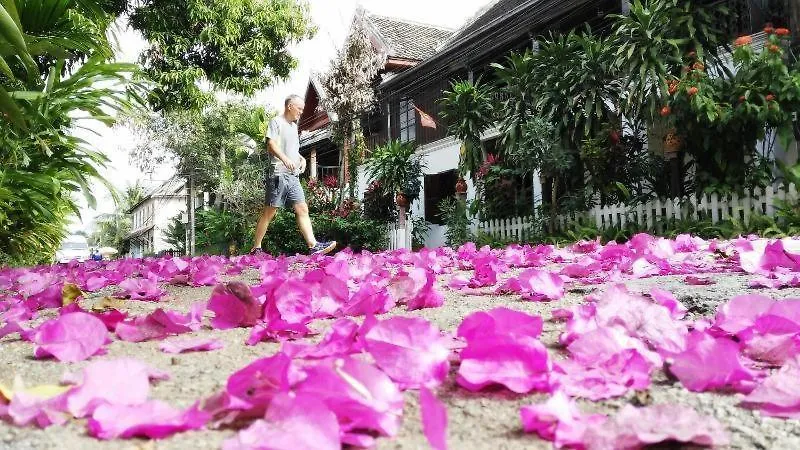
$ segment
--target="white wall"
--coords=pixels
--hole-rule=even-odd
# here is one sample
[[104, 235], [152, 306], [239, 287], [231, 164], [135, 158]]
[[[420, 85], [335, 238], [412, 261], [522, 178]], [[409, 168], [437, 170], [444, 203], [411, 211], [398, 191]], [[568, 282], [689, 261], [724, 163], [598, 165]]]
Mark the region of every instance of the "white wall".
[[186, 212], [186, 199], [183, 197], [171, 197], [158, 200], [160, 200], [154, 219], [154, 252], [159, 252], [163, 250], [167, 250], [171, 248], [169, 244], [165, 242], [166, 236], [166, 230], [173, 218], [177, 215]]

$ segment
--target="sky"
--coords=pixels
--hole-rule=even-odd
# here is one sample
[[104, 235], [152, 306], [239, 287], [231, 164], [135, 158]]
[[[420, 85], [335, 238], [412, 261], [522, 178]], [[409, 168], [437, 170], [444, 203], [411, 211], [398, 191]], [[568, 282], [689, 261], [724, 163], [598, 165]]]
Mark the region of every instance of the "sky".
[[[491, 0], [332, 0], [310, 0], [312, 20], [319, 30], [316, 36], [293, 47], [291, 51], [298, 61], [298, 66], [286, 82], [280, 82], [254, 96], [255, 101], [280, 109], [284, 98], [291, 93], [304, 95], [310, 73], [324, 71], [341, 46], [358, 5], [375, 14], [432, 24], [437, 26], [456, 29], [460, 27]], [[151, 174], [144, 174], [129, 163], [129, 151], [137, 142], [136, 137], [129, 129], [119, 126], [108, 128], [101, 125], [88, 126], [92, 131], [77, 131], [76, 134], [85, 139], [96, 149], [106, 154], [110, 160], [106, 168], [101, 170], [101, 174], [120, 190], [139, 181], [143, 184], [155, 184], [170, 177], [173, 172], [171, 167], [164, 167]], [[94, 218], [101, 214], [114, 212], [115, 206], [108, 190], [96, 182], [93, 189], [97, 202], [96, 208], [90, 208], [84, 201], [81, 210], [81, 220], [76, 219], [71, 227], [72, 232], [80, 230], [91, 232]], [[117, 53], [117, 61], [135, 62], [140, 52], [146, 47], [146, 43], [138, 33], [121, 26], [117, 33], [119, 43]]]

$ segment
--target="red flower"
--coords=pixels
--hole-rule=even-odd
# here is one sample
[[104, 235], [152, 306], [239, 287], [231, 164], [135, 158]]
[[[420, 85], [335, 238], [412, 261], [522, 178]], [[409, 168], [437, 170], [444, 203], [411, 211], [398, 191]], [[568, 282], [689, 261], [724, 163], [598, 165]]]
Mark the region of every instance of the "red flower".
[[781, 49], [778, 45], [772, 44], [768, 46], [768, 50], [771, 52], [775, 53], [779, 53], [781, 50]]
[[737, 47], [741, 47], [746, 45], [750, 45], [752, 42], [752, 36], [748, 35], [746, 36], [742, 36], [738, 38], [734, 41], [734, 45]]
[[668, 106], [664, 106], [660, 111], [660, 115], [663, 117], [665, 117], [671, 114], [671, 108]]
[[329, 175], [324, 177], [323, 182], [324, 185], [329, 188], [334, 188], [338, 186], [338, 178], [333, 175]]
[[697, 71], [704, 71], [705, 67], [701, 62], [697, 62], [693, 65], [693, 69]]
[[766, 98], [766, 101], [770, 102], [775, 100], [776, 97], [772, 94], [768, 94], [765, 98]]
[[775, 30], [775, 34], [782, 37], [786, 37], [790, 35], [790, 30], [786, 28], [778, 28]]
[[688, 90], [688, 94], [691, 96], [693, 96], [697, 94], [699, 90], [697, 87], [692, 87]]
[[763, 30], [764, 32], [768, 34], [773, 34], [771, 33], [775, 32], [775, 29], [772, 24], [772, 23], [767, 22]]
[[743, 95], [739, 97], [739, 102], [742, 103], [746, 101], [746, 97]]
[[486, 160], [486, 164], [490, 165], [494, 165], [495, 163], [499, 162], [499, 158], [495, 155], [490, 153], [489, 155], [488, 153]]
[[609, 138], [612, 144], [614, 145], [619, 144], [620, 140], [620, 136], [618, 131], [616, 130], [611, 130], [609, 134]]

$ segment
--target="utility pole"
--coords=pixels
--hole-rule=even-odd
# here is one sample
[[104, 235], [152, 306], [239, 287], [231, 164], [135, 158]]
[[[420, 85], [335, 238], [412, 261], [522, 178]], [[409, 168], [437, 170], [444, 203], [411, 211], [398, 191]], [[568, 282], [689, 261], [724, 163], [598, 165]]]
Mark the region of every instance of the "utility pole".
[[187, 213], [188, 217], [187, 236], [187, 251], [190, 257], [195, 254], [195, 199], [194, 170], [190, 170], [188, 174], [188, 186]]

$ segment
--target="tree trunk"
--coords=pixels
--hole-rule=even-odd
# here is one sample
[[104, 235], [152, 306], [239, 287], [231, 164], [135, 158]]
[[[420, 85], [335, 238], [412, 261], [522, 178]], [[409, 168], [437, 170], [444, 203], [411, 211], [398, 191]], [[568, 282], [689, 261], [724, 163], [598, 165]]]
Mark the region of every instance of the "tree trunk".
[[795, 0], [784, 0], [784, 4], [789, 18], [790, 24], [789, 24], [792, 34], [792, 38], [795, 43], [800, 42], [800, 4]]
[[347, 184], [347, 180], [349, 176], [349, 169], [348, 165], [349, 159], [348, 155], [350, 150], [350, 141], [348, 137], [342, 144], [342, 149], [340, 153], [339, 188], [339, 201], [342, 202], [345, 198], [346, 188]]

